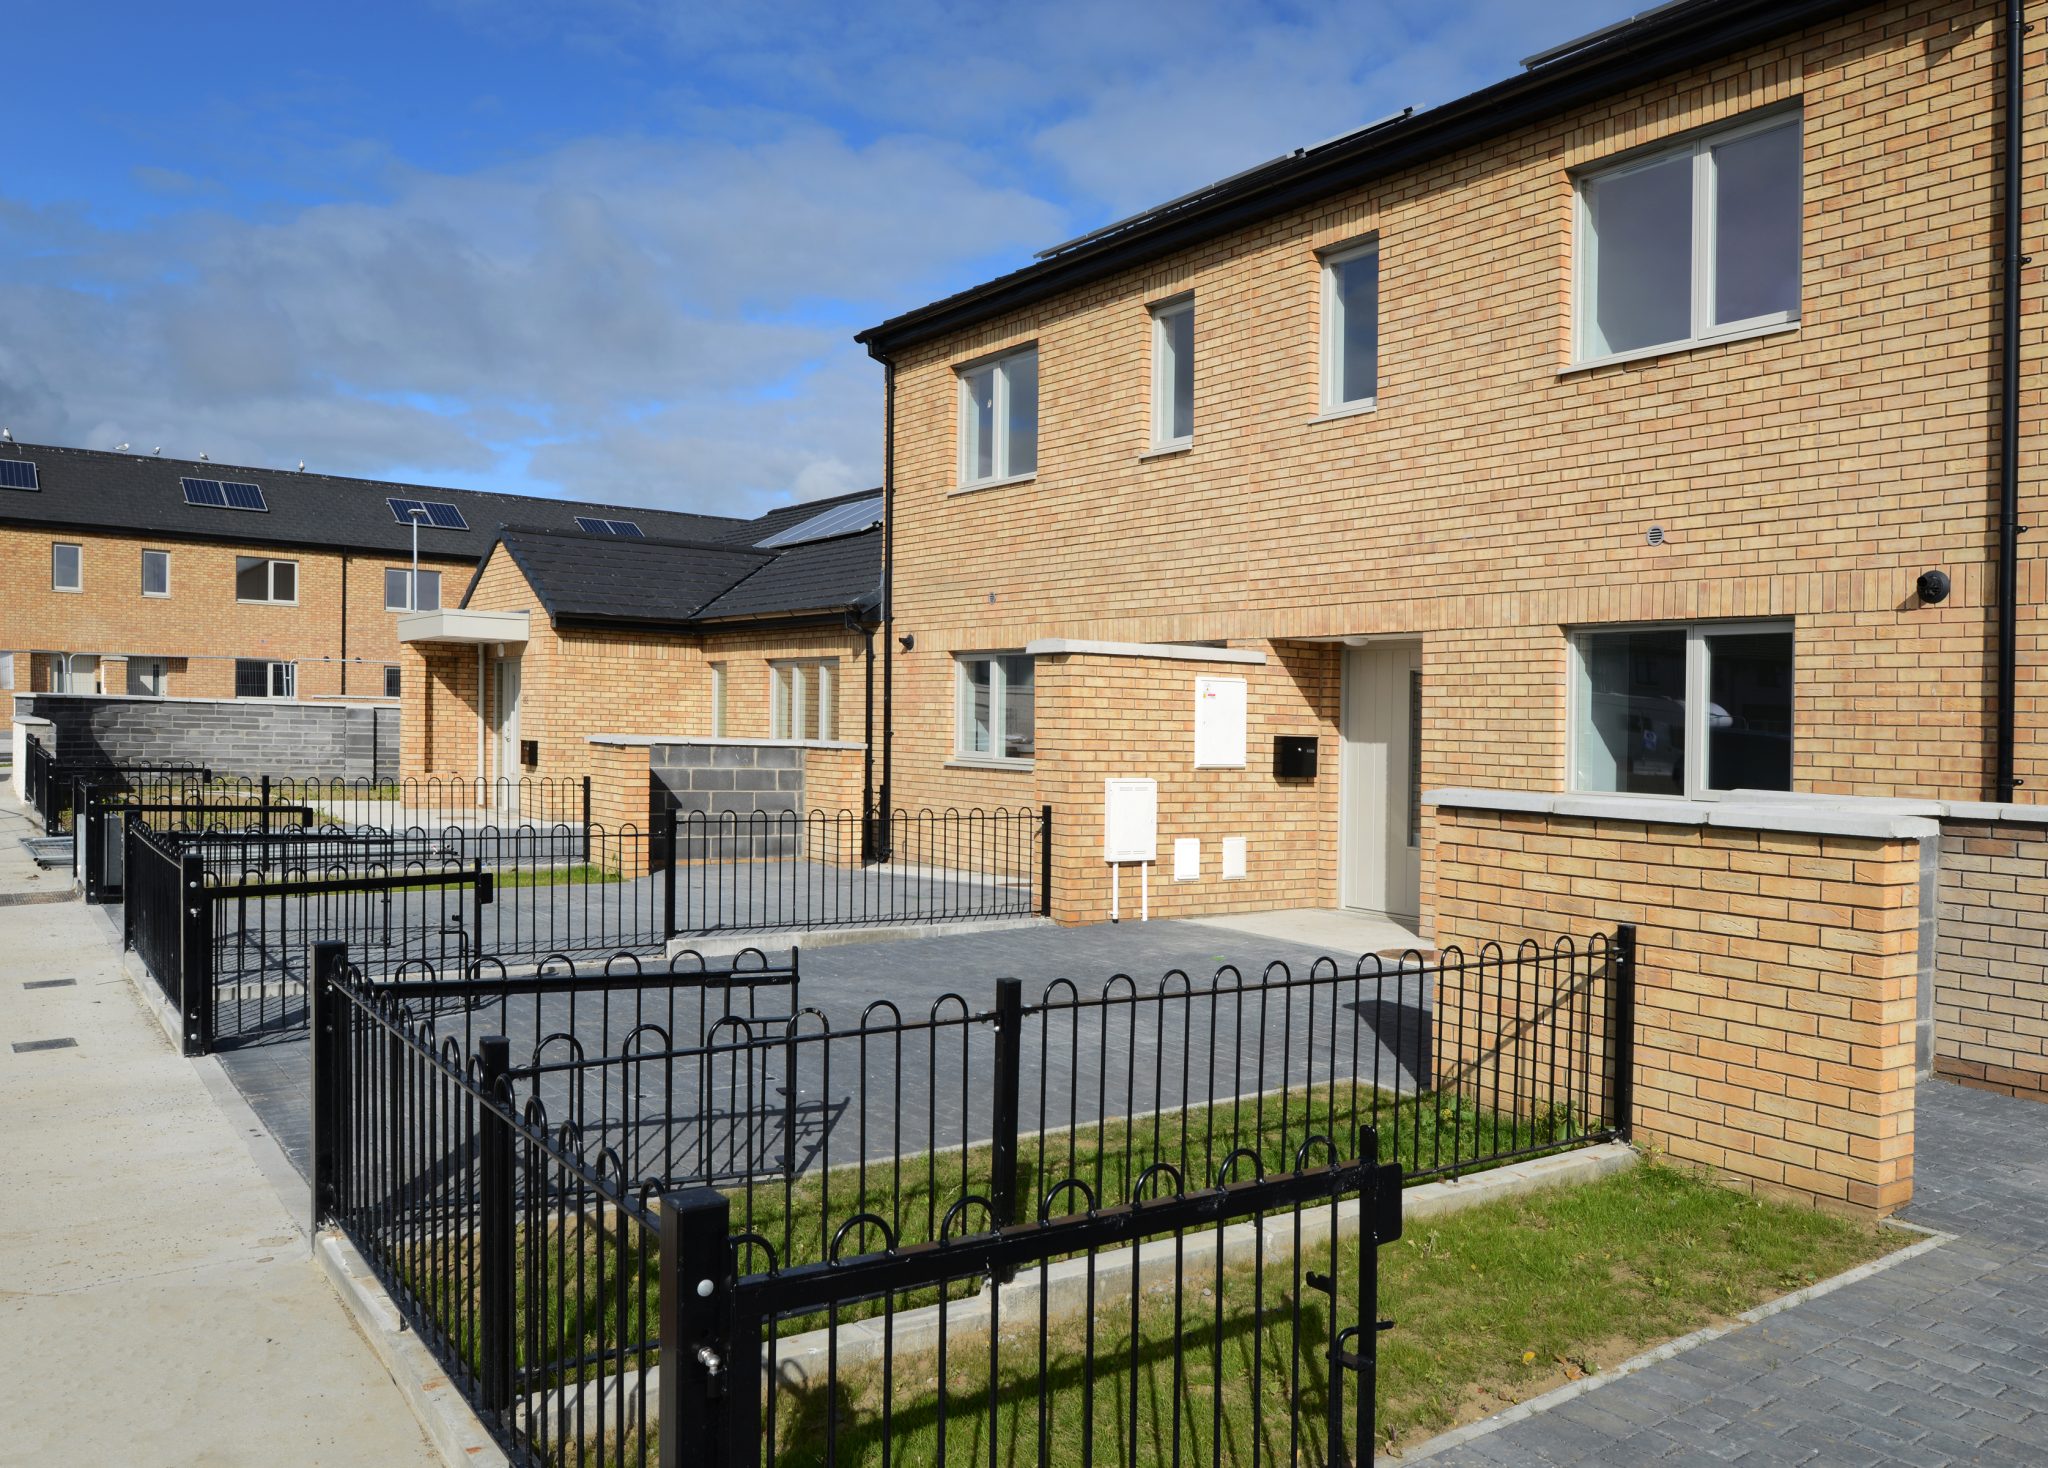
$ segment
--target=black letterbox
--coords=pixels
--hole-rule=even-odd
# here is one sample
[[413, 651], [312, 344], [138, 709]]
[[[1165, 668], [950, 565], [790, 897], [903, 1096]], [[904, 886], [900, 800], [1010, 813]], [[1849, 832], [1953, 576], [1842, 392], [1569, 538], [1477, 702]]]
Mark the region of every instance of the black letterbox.
[[1318, 739], [1314, 736], [1274, 736], [1273, 772], [1276, 779], [1315, 779], [1317, 772]]

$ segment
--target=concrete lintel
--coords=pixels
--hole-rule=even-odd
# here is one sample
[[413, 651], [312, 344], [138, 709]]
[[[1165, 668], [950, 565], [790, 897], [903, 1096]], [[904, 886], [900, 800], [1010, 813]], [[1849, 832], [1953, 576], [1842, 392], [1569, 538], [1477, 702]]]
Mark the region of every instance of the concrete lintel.
[[1252, 665], [1263, 665], [1269, 660], [1264, 651], [1249, 649], [1048, 638], [1030, 641], [1023, 651], [1030, 656], [1080, 655]]

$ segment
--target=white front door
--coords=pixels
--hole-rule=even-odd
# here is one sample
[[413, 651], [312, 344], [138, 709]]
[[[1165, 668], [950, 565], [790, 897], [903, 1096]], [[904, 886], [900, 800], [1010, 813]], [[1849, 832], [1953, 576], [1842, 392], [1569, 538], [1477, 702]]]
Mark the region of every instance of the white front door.
[[[498, 782], [516, 781], [521, 773], [518, 744], [521, 662], [519, 656], [496, 658], [493, 663], [494, 683], [492, 697], [493, 727], [492, 774]], [[509, 788], [507, 783], [500, 783], [500, 790]]]
[[1406, 642], [1347, 649], [1344, 662], [1340, 780], [1342, 902], [1347, 907], [1413, 920], [1420, 911], [1420, 643]]

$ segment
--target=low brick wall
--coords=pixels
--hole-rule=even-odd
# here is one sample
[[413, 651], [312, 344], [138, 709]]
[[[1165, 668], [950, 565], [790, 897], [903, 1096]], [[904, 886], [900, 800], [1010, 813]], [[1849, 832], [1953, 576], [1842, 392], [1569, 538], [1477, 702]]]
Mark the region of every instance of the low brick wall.
[[1944, 824], [1940, 862], [1937, 934], [1939, 961], [1935, 998], [1934, 1072], [1943, 1077], [2007, 1094], [2048, 1101], [2048, 827], [2030, 822], [1952, 820]]
[[401, 768], [399, 711], [396, 704], [187, 699], [41, 693], [14, 696], [14, 714], [47, 718], [55, 727], [62, 756], [113, 763], [170, 762], [202, 765], [228, 776], [396, 780]]
[[[1920, 840], [1936, 830], [1931, 821], [1864, 822], [1868, 835], [1787, 829], [1801, 818], [1756, 812], [1757, 828], [1742, 828], [1740, 809], [1672, 803], [1673, 823], [1462, 805], [1466, 792], [1437, 792], [1438, 944], [1467, 949], [1638, 926], [1634, 1137], [1746, 1186], [1878, 1215], [1892, 1212], [1912, 1196]], [[1448, 1015], [1461, 1003], [1455, 994], [1438, 996]], [[1632, 817], [1649, 803], [1627, 802]]]

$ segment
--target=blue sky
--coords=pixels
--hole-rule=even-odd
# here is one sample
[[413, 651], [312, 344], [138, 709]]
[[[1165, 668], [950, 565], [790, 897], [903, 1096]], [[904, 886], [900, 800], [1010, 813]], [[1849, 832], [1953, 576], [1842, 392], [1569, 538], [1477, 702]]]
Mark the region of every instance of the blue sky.
[[1031, 251], [1255, 162], [1411, 105], [1428, 106], [1514, 72], [1521, 56], [1641, 8], [1639, 0], [1352, 0], [1342, 5], [1077, 3], [720, 6], [632, 0], [432, 0], [428, 3], [111, 5], [86, 2], [16, 7], [0, 119], [12, 144], [0, 191], [0, 421], [25, 441], [152, 447], [212, 459], [738, 513], [878, 481], [881, 373], [849, 339], [860, 327], [1028, 261]]

